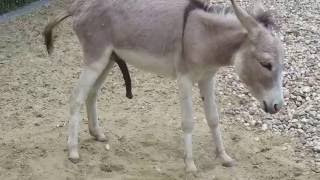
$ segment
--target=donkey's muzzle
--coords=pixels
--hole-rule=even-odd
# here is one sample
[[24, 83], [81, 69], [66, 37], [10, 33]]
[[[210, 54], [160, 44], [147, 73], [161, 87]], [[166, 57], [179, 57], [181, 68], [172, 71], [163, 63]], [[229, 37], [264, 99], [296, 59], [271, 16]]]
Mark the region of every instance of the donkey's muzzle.
[[283, 101], [281, 99], [281, 101], [268, 104], [266, 101], [263, 101], [263, 108], [266, 113], [274, 114], [278, 113], [281, 109], [283, 105]]

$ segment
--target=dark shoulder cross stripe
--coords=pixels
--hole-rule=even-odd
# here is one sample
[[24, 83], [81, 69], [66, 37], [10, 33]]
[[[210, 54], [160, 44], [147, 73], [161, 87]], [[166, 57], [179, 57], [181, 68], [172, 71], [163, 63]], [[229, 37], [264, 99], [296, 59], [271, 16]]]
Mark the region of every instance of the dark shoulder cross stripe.
[[205, 5], [202, 3], [196, 0], [189, 0], [189, 4], [187, 6], [184, 11], [183, 22], [183, 34], [184, 32], [187, 20], [189, 16], [190, 12], [191, 12], [196, 9], [201, 9], [205, 10], [206, 9], [206, 5]]
[[196, 0], [189, 0], [189, 4], [186, 7], [184, 11], [183, 21], [182, 36], [182, 57], [184, 53], [184, 42], [183, 44], [184, 39], [185, 29], [187, 20], [190, 14], [193, 10], [198, 9], [206, 10], [206, 6], [205, 4], [200, 2]]

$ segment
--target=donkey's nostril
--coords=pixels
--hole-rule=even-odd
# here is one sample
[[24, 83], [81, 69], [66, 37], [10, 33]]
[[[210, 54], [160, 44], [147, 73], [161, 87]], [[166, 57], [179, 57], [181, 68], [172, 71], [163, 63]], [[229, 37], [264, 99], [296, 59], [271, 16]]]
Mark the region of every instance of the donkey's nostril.
[[277, 112], [281, 109], [280, 108], [278, 104], [274, 104], [274, 108], [275, 112]]

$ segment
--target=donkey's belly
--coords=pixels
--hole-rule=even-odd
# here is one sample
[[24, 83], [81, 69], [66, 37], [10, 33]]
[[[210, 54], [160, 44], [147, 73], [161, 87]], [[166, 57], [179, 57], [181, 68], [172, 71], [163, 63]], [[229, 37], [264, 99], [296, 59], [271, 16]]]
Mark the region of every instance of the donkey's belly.
[[136, 68], [144, 70], [158, 74], [167, 76], [175, 78], [176, 77], [175, 64], [175, 57], [178, 57], [174, 55], [158, 57], [145, 52], [132, 50], [115, 49], [115, 51], [119, 57], [120, 57], [129, 64], [130, 64], [136, 67]]

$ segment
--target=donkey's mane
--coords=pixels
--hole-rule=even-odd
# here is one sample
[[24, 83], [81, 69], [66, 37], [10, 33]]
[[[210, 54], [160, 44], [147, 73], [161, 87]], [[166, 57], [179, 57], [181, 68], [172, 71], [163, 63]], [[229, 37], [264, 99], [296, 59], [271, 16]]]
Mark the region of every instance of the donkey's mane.
[[217, 15], [225, 15], [234, 14], [234, 11], [232, 7], [230, 6], [218, 4], [214, 4], [216, 5], [211, 5], [204, 9], [207, 12]]
[[186, 22], [191, 11], [196, 10], [194, 9], [199, 9], [204, 11], [210, 13], [221, 16], [224, 16], [230, 14], [234, 14], [234, 11], [232, 7], [230, 6], [229, 6], [218, 4], [212, 5], [214, 4], [208, 4], [198, 0], [190, 0], [189, 4], [188, 5], [185, 9], [184, 13], [183, 26], [183, 31], [185, 30]]
[[[235, 15], [235, 13], [233, 7], [231, 6], [219, 4], [216, 4], [212, 5], [202, 6], [204, 7], [200, 9], [202, 9], [206, 12], [211, 13], [215, 15], [222, 16], [231, 15]], [[258, 14], [254, 16], [251, 11], [249, 14], [253, 15], [256, 20], [260, 23], [267, 28], [278, 28], [275, 21], [273, 13], [270, 11], [265, 11], [264, 13]]]

